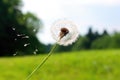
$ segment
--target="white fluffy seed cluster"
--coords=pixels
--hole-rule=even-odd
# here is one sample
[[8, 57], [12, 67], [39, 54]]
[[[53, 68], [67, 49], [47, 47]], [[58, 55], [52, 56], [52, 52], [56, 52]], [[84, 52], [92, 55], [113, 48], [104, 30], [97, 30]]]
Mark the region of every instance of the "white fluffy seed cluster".
[[[52, 25], [51, 30], [52, 37], [56, 40], [59, 45], [61, 45], [66, 46], [71, 44], [76, 41], [79, 35], [79, 33], [77, 27], [72, 21], [66, 20], [61, 20], [57, 21]], [[63, 37], [60, 39], [60, 35], [61, 31], [62, 28], [66, 28], [69, 32]]]

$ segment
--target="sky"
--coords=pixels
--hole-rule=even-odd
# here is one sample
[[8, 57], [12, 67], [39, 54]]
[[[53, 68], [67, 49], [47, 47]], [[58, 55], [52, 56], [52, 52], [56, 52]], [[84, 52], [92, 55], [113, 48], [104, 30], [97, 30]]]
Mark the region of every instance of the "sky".
[[52, 37], [50, 32], [50, 28], [54, 22], [55, 22], [61, 19], [67, 19], [73, 21], [77, 26], [79, 30], [80, 35], [85, 35], [90, 27], [92, 27], [93, 31], [99, 31], [97, 32], [102, 33], [105, 28], [109, 33], [113, 33], [115, 31], [120, 31], [120, 0], [22, 0], [23, 2], [23, 6], [22, 10], [24, 13], [28, 12], [32, 12], [34, 14], [40, 19], [41, 19], [44, 25], [43, 29], [42, 27], [42, 32], [39, 32], [37, 35], [38, 39], [45, 44], [54, 43], [55, 41]]

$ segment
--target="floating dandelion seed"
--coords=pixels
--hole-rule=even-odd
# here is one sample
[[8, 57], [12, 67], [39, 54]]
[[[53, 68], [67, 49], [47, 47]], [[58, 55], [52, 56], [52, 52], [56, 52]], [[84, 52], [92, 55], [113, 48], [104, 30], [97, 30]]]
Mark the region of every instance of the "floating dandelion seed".
[[29, 38], [29, 36], [23, 36], [25, 37], [21, 37], [24, 38]]
[[36, 32], [36, 29], [33, 29], [33, 32]]
[[36, 55], [38, 51], [38, 49], [34, 49], [36, 50], [32, 53]]
[[15, 56], [18, 54], [18, 53], [17, 52], [12, 55]]
[[73, 22], [66, 20], [61, 20], [53, 24], [53, 26], [51, 28], [52, 37], [56, 40], [58, 44], [66, 46], [70, 44], [71, 44], [77, 40], [79, 34], [78, 30], [76, 26]]
[[21, 34], [17, 34], [17, 36], [23, 36]]
[[14, 26], [13, 28], [12, 26], [12, 30], [15, 30]]
[[13, 39], [16, 41], [17, 39], [18, 38]]
[[25, 36], [25, 34], [17, 34], [17, 36]]
[[36, 52], [38, 52], [38, 49], [35, 49]]
[[35, 56], [37, 54], [35, 50], [33, 53]]
[[18, 54], [13, 54], [13, 56], [16, 56]]
[[24, 43], [24, 47], [25, 47], [31, 44], [29, 43], [25, 44]]

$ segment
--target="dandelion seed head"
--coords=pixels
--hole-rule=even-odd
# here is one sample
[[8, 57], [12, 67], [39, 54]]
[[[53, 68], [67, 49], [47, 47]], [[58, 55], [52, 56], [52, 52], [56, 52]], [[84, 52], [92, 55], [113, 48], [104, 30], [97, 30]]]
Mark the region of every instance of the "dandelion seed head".
[[52, 37], [57, 41], [58, 44], [66, 46], [70, 44], [71, 44], [77, 40], [79, 33], [77, 27], [72, 21], [65, 20], [61, 20], [56, 22], [52, 25], [51, 30]]

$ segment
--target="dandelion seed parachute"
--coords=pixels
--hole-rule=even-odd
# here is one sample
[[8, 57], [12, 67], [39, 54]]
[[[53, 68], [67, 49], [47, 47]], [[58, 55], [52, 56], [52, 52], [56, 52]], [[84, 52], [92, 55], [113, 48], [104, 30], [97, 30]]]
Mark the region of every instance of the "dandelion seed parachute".
[[[51, 30], [52, 37], [57, 41], [58, 44], [65, 46], [69, 45], [76, 41], [79, 35], [79, 33], [77, 27], [72, 21], [65, 20], [61, 20], [56, 22], [52, 25]], [[63, 36], [62, 34], [63, 32]]]

